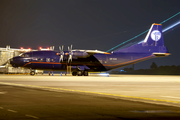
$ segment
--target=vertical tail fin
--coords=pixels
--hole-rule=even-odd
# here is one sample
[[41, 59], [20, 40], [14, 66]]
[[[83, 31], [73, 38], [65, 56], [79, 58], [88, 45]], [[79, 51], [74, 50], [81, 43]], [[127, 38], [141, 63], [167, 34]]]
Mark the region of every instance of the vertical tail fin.
[[127, 52], [125, 53], [129, 52], [134, 53], [134, 52], [143, 53], [169, 53], [167, 49], [164, 45], [164, 41], [162, 32], [162, 28], [161, 24], [153, 23], [143, 42], [141, 42], [139, 43], [126, 48], [121, 49], [117, 51], [114, 52]]
[[164, 46], [164, 41], [162, 32], [162, 28], [161, 24], [159, 24], [153, 23], [149, 31], [144, 40], [143, 45], [148, 46]]

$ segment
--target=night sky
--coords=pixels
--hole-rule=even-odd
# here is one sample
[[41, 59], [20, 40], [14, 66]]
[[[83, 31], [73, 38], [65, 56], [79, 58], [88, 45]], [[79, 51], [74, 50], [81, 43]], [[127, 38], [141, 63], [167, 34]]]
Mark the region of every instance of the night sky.
[[[65, 49], [72, 44], [74, 49], [96, 49], [106, 51], [115, 46], [141, 33], [150, 28], [152, 23], [159, 23], [179, 12], [180, 12], [180, 0], [0, 0], [0, 47], [5, 47], [10, 44], [11, 48], [18, 48], [22, 47], [26, 48], [30, 47], [37, 50], [40, 46], [43, 47], [55, 46], [55, 49], [58, 50], [58, 46], [64, 45]], [[165, 58], [158, 58], [149, 60], [136, 64], [135, 67], [136, 69], [145, 68], [149, 68], [153, 61], [159, 66], [162, 65], [180, 65], [180, 27], [178, 26], [165, 34], [164, 35], [165, 45], [167, 46], [171, 55]], [[164, 28], [180, 20], [180, 15], [179, 15], [161, 25]], [[139, 41], [143, 40], [147, 34], [144, 34], [131, 42]]]

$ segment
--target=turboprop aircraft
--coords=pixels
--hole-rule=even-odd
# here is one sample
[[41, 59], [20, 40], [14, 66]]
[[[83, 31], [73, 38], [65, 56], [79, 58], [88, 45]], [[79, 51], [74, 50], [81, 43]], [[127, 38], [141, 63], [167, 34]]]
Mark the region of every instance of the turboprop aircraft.
[[10, 62], [13, 66], [30, 68], [31, 70], [31, 75], [35, 74], [34, 70], [36, 69], [51, 70], [66, 71], [68, 69], [72, 71], [72, 75], [74, 76], [78, 75], [79, 76], [85, 75], [83, 76], [88, 76], [88, 72], [95, 72], [106, 71], [133, 64], [152, 58], [168, 56], [170, 54], [167, 49], [164, 45], [164, 43], [161, 24], [159, 24], [153, 23], [143, 42], [133, 45], [132, 46], [109, 53], [101, 51], [95, 50], [72, 50], [72, 45], [70, 49], [68, 46], [68, 51], [63, 51], [63, 46], [59, 47], [60, 51], [54, 51], [50, 50], [44, 51], [32, 51], [24, 53], [22, 55], [15, 57], [10, 60]]

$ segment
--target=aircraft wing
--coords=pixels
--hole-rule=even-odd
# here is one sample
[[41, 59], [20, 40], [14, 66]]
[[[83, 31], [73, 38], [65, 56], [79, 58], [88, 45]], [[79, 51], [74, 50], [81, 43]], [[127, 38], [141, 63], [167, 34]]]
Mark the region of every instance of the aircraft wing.
[[98, 53], [99, 54], [111, 54], [109, 53], [97, 50], [72, 50], [73, 52], [74, 57], [79, 58], [86, 58], [93, 55]]
[[96, 50], [86, 50], [87, 53], [91, 55], [92, 53], [92, 55], [97, 53], [102, 54], [110, 54], [110, 53], [102, 51]]

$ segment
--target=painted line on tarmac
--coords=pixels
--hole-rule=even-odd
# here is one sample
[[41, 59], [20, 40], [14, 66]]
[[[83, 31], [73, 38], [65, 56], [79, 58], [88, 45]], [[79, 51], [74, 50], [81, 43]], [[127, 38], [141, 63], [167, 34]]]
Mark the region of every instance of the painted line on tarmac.
[[8, 75], [29, 75], [29, 73], [21, 73], [19, 74], [5, 74]]
[[16, 113], [18, 112], [10, 109], [7, 110], [7, 111], [15, 113]]
[[8, 92], [4, 91], [6, 92], [0, 92], [0, 94], [6, 94]]
[[38, 117], [26, 114], [25, 116], [30, 117], [36, 119], [40, 119]]
[[28, 85], [22, 84], [10, 83], [0, 82], [0, 84], [11, 85], [25, 87], [30, 87], [37, 88], [52, 90], [60, 90], [73, 92], [88, 93], [93, 94], [104, 95], [118, 97], [126, 98], [135, 99], [146, 100], [160, 102], [175, 103], [176, 103], [180, 104], [180, 101], [176, 101], [168, 100], [160, 99], [148, 98], [140, 97], [130, 96], [115, 94], [106, 93], [96, 92], [88, 91], [78, 90], [68, 89], [60, 88], [48, 87], [44, 86]]

